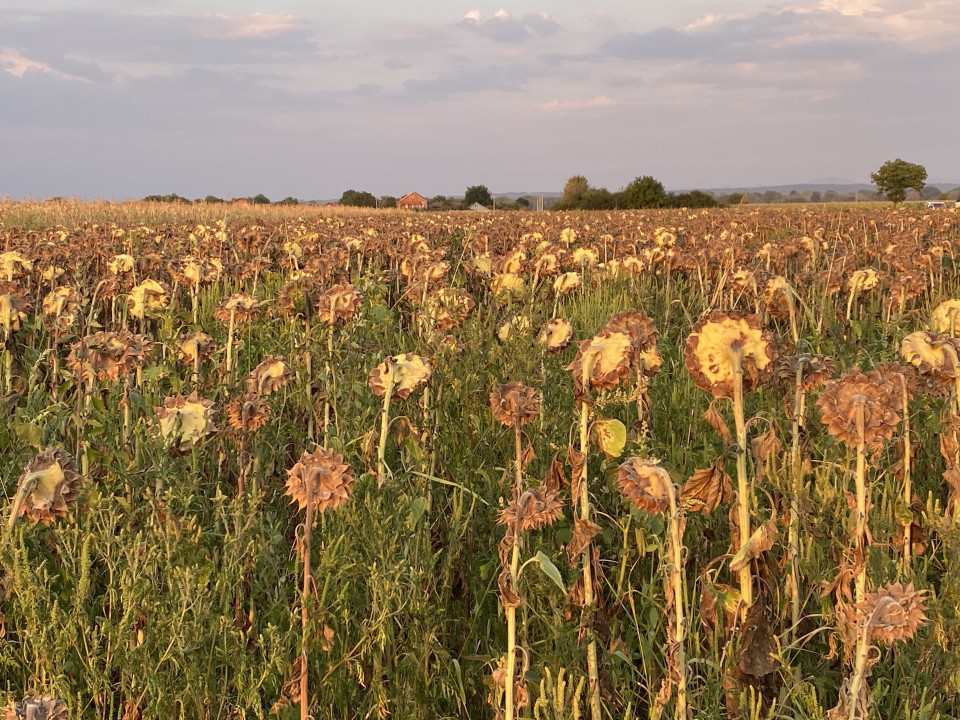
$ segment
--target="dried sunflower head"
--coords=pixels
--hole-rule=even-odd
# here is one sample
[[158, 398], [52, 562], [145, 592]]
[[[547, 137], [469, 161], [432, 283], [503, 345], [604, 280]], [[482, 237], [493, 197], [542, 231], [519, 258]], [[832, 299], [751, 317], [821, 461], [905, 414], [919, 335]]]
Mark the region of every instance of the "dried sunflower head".
[[828, 432], [839, 440], [855, 447], [862, 441], [874, 454], [882, 450], [884, 441], [891, 438], [900, 420], [899, 409], [901, 401], [899, 391], [891, 380], [884, 378], [875, 372], [864, 373], [857, 368], [835, 380], [828, 382], [817, 401], [821, 411], [822, 422], [827, 426]]
[[75, 460], [62, 448], [43, 450], [30, 461], [19, 479], [18, 488], [10, 519], [11, 525], [19, 516], [25, 516], [33, 522], [41, 522], [49, 526], [57, 517], [65, 517], [70, 506], [76, 504], [83, 482]]
[[693, 327], [685, 345], [685, 364], [698, 386], [713, 393], [714, 397], [733, 397], [735, 372], [743, 372], [743, 390], [747, 392], [755, 388], [772, 374], [778, 353], [770, 333], [762, 328], [759, 316], [736, 312], [728, 312], [716, 310], [704, 315]]
[[125, 331], [115, 332], [100, 331], [92, 335], [87, 335], [71, 345], [71, 351], [67, 359], [67, 365], [85, 381], [93, 377], [99, 380], [107, 380], [115, 382], [143, 364], [154, 344], [147, 336], [129, 333]]
[[554, 318], [547, 322], [540, 331], [537, 337], [538, 342], [549, 352], [558, 352], [567, 346], [572, 339], [574, 330], [572, 325], [568, 320], [561, 318]]
[[216, 344], [210, 336], [202, 332], [193, 332], [181, 336], [176, 342], [178, 360], [189, 366], [208, 360], [216, 349]]
[[134, 257], [128, 254], [119, 254], [114, 256], [112, 260], [108, 262], [107, 266], [110, 272], [115, 275], [119, 275], [132, 272], [135, 266], [135, 261]]
[[228, 325], [233, 314], [235, 324], [249, 323], [256, 319], [260, 310], [260, 302], [252, 296], [242, 293], [232, 295], [221, 302], [214, 311], [214, 317], [223, 324]]
[[195, 390], [191, 395], [186, 397], [180, 395], [164, 398], [164, 406], [155, 408], [159, 434], [172, 443], [183, 453], [196, 445], [205, 437], [216, 431], [213, 402], [209, 400], [199, 398]]
[[950, 385], [960, 372], [960, 361], [958, 361], [958, 352], [960, 352], [960, 340], [944, 334], [938, 335], [923, 331], [917, 331], [905, 337], [901, 345], [901, 353], [905, 360], [915, 367], [923, 375], [929, 375], [942, 384]]
[[531, 327], [531, 318], [525, 315], [515, 315], [501, 325], [497, 331], [497, 336], [500, 341], [504, 343], [508, 342], [516, 335], [526, 335]]
[[933, 311], [930, 320], [930, 327], [933, 332], [950, 334], [952, 326], [954, 334], [960, 324], [958, 316], [960, 312], [960, 300], [956, 299], [943, 300]]
[[252, 433], [264, 426], [271, 416], [271, 405], [257, 393], [249, 393], [235, 400], [228, 404], [226, 410], [229, 424], [234, 433], [239, 434], [243, 433], [248, 434]]
[[321, 322], [329, 325], [344, 324], [353, 318], [359, 307], [362, 296], [360, 292], [352, 285], [348, 283], [336, 284], [321, 294], [317, 302], [317, 314]]
[[299, 461], [289, 470], [284, 493], [303, 510], [311, 499], [316, 510], [322, 513], [329, 509], [335, 509], [351, 497], [354, 478], [350, 475], [348, 466], [341, 455], [331, 450], [319, 448], [312, 453], [304, 452]]
[[0, 277], [8, 280], [21, 274], [25, 271], [29, 272], [33, 270], [33, 262], [22, 256], [19, 252], [13, 250], [0, 253]]
[[652, 376], [658, 373], [662, 365], [662, 359], [656, 347], [659, 336], [655, 323], [645, 312], [631, 308], [614, 314], [608, 321], [604, 329], [611, 332], [620, 332], [625, 334], [630, 338], [634, 355], [634, 366], [641, 369], [644, 375]]
[[553, 292], [557, 295], [563, 295], [571, 293], [581, 286], [581, 279], [579, 274], [575, 272], [567, 272], [557, 276], [554, 281], [552, 286]]
[[669, 513], [672, 480], [666, 470], [655, 460], [631, 457], [619, 466], [617, 476], [618, 488], [625, 499], [631, 502], [637, 507], [651, 514]]
[[396, 398], [405, 399], [412, 393], [424, 386], [429, 380], [432, 374], [432, 368], [421, 356], [411, 353], [389, 357], [382, 363], [372, 370], [368, 380], [368, 384], [377, 396], [385, 396], [387, 385], [392, 383], [392, 396]]
[[614, 389], [623, 378], [628, 376], [633, 371], [633, 347], [629, 336], [620, 332], [604, 331], [592, 338], [581, 342], [577, 353], [573, 360], [566, 368], [572, 373], [576, 394], [579, 398], [584, 395], [583, 379], [585, 370], [590, 385], [594, 390], [603, 391]]
[[268, 395], [283, 387], [293, 378], [294, 374], [290, 367], [285, 362], [282, 356], [277, 355], [269, 357], [259, 364], [250, 374], [247, 379], [248, 392], [260, 395]]
[[79, 308], [77, 292], [74, 288], [66, 286], [60, 286], [48, 293], [44, 298], [41, 305], [43, 322], [48, 331], [54, 335], [61, 335], [67, 332], [75, 322]]
[[490, 405], [493, 415], [504, 425], [508, 427], [519, 427], [536, 419], [540, 412], [541, 406], [541, 398], [538, 392], [520, 382], [513, 382], [499, 386], [490, 393]]
[[30, 306], [29, 300], [16, 283], [4, 281], [0, 281], [0, 327], [11, 330], [19, 330], [22, 321], [26, 319]]
[[776, 367], [776, 375], [779, 379], [795, 383], [798, 369], [800, 371], [801, 383], [801, 390], [805, 393], [822, 386], [827, 380], [831, 379], [835, 371], [835, 362], [830, 356], [808, 353], [801, 353], [780, 358]]
[[6, 708], [3, 720], [69, 720], [69, 711], [64, 701], [49, 695], [41, 696], [29, 696], [20, 702], [10, 702]]
[[869, 624], [871, 641], [877, 641], [889, 646], [900, 640], [907, 640], [913, 637], [926, 620], [924, 603], [926, 590], [915, 590], [912, 582], [905, 587], [898, 582], [881, 586], [876, 592], [868, 593], [856, 607], [858, 624]]
[[166, 286], [152, 279], [147, 279], [131, 289], [127, 299], [128, 310], [131, 317], [141, 319], [154, 316], [168, 305], [168, 296]]
[[500, 514], [499, 523], [505, 525], [509, 528], [516, 528], [519, 521], [519, 531], [538, 530], [550, 525], [561, 517], [564, 503], [561, 494], [559, 484], [551, 483], [549, 477], [537, 487], [526, 490], [517, 498], [513, 498]]
[[491, 284], [491, 293], [499, 300], [504, 301], [508, 301], [521, 298], [525, 291], [525, 284], [522, 277], [513, 273], [499, 273], [495, 275]]
[[312, 276], [305, 274], [300, 274], [297, 278], [289, 280], [282, 286], [277, 299], [277, 308], [280, 313], [290, 316], [303, 317], [308, 319], [312, 316], [314, 300], [317, 294], [318, 288], [316, 280]]

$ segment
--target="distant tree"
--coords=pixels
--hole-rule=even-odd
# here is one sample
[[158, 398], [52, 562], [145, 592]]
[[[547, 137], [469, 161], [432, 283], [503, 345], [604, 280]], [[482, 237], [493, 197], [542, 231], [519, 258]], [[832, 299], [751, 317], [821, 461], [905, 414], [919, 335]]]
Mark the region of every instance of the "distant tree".
[[694, 190], [686, 193], [681, 193], [675, 196], [671, 196], [672, 203], [675, 207], [696, 208], [701, 208], [718, 207], [720, 204], [714, 196], [706, 192], [699, 190]]
[[268, 197], [261, 193], [259, 193], [251, 199], [252, 204], [267, 205], [272, 204]]
[[278, 205], [291, 206], [295, 205], [299, 205], [299, 201], [295, 198], [291, 196], [289, 196], [276, 203]]
[[776, 192], [778, 191], [768, 190], [763, 193], [762, 198], [762, 202], [769, 204], [782, 201], [782, 193]]
[[822, 202], [822, 195], [820, 191], [815, 190], [811, 192], [810, 198], [810, 202], [817, 203]]
[[489, 190], [485, 185], [469, 186], [465, 192], [463, 203], [466, 208], [476, 203], [485, 206], [492, 206], [494, 202]]
[[380, 207], [385, 208], [396, 208], [398, 200], [395, 196], [382, 196], [380, 199]]
[[885, 195], [895, 206], [906, 199], [906, 190], [912, 188], [922, 193], [927, 177], [927, 170], [921, 165], [907, 162], [898, 158], [894, 160], [885, 162], [877, 172], [871, 174], [871, 179], [877, 186], [878, 192]]
[[153, 202], [176, 203], [191, 204], [190, 200], [175, 193], [165, 195], [150, 195], [143, 198], [144, 201]]
[[617, 206], [631, 209], [663, 208], [670, 205], [670, 199], [661, 182], [648, 175], [636, 178], [617, 194]]
[[372, 193], [365, 191], [358, 191], [351, 189], [343, 192], [339, 203], [344, 206], [363, 207], [375, 208], [377, 205], [377, 199]]
[[220, 204], [224, 202], [224, 199], [211, 195], [207, 195], [203, 200], [204, 203], [209, 204]]
[[564, 187], [563, 194], [560, 200], [564, 207], [568, 207], [572, 209], [578, 207], [583, 196], [590, 188], [586, 177], [579, 174], [568, 179]]
[[602, 210], [613, 209], [615, 206], [615, 199], [613, 194], [605, 188], [590, 188], [580, 196], [577, 208], [587, 210]]
[[516, 204], [519, 208], [524, 210], [529, 209], [530, 205], [530, 201], [525, 197], [521, 197], [516, 199]]

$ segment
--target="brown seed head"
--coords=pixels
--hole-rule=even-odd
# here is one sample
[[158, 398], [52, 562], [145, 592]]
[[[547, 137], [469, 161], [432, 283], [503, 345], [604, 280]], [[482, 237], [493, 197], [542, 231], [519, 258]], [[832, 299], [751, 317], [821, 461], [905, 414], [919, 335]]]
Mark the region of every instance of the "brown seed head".
[[429, 380], [432, 374], [432, 370], [429, 364], [421, 357], [412, 353], [408, 353], [401, 355], [389, 357], [382, 363], [372, 370], [368, 380], [368, 384], [377, 396], [385, 396], [387, 384], [393, 383], [392, 396], [396, 398], [405, 399], [412, 393], [424, 386]]
[[651, 514], [664, 514], [669, 512], [672, 480], [666, 470], [655, 460], [631, 457], [619, 466], [617, 477], [618, 488], [625, 499], [631, 502], [637, 507]]
[[915, 590], [912, 582], [905, 587], [900, 582], [883, 585], [875, 592], [866, 594], [864, 600], [857, 605], [857, 619], [859, 624], [870, 623], [871, 641], [877, 641], [889, 646], [900, 640], [907, 640], [913, 637], [926, 620], [924, 603], [926, 590]]
[[259, 364], [250, 374], [247, 379], [248, 392], [263, 395], [268, 395], [283, 387], [294, 377], [294, 373], [281, 356], [277, 355], [269, 357]]
[[490, 393], [490, 405], [493, 415], [504, 425], [508, 427], [519, 427], [535, 419], [539, 415], [541, 407], [541, 398], [538, 392], [520, 382], [513, 382], [499, 386]]
[[341, 283], [330, 288], [320, 295], [317, 302], [317, 314], [320, 321], [328, 325], [345, 324], [353, 318], [360, 305], [362, 295], [354, 286], [348, 283]]
[[304, 452], [299, 461], [289, 470], [284, 493], [291, 498], [291, 502], [296, 502], [301, 510], [305, 509], [311, 497], [316, 510], [321, 513], [335, 509], [351, 497], [354, 478], [350, 475], [348, 465], [344, 463], [342, 455], [326, 449], [319, 448], [312, 453]]
[[592, 338], [581, 342], [577, 353], [572, 362], [565, 368], [572, 373], [577, 398], [586, 394], [583, 385], [584, 367], [586, 369], [589, 385], [594, 389], [600, 391], [610, 390], [616, 387], [622, 379], [630, 375], [633, 369], [633, 347], [629, 336], [620, 332], [604, 331]]
[[50, 525], [57, 517], [65, 517], [70, 506], [76, 505], [83, 482], [75, 460], [62, 448], [51, 449], [40, 452], [30, 461], [19, 479], [17, 496], [18, 500], [12, 520], [25, 515], [31, 521]]
[[899, 392], [894, 383], [875, 372], [864, 373], [857, 368], [835, 380], [827, 383], [817, 402], [821, 410], [822, 421], [827, 427], [828, 432], [839, 440], [855, 447], [861, 440], [874, 454], [882, 450], [884, 441], [891, 438], [900, 420], [899, 408], [900, 400]]
[[226, 407], [229, 425], [235, 434], [251, 434], [264, 426], [271, 416], [271, 407], [268, 402], [256, 393], [249, 393], [231, 402]]

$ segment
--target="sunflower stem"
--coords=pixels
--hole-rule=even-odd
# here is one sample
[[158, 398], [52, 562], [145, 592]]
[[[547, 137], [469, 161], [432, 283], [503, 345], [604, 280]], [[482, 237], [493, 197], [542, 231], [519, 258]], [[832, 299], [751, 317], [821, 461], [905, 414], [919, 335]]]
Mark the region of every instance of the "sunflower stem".
[[[522, 459], [520, 426], [517, 422], [514, 426], [515, 434], [515, 475], [514, 498], [516, 502], [516, 520], [514, 524], [510, 571], [511, 582], [515, 591], [518, 587], [519, 561], [520, 505], [519, 500], [522, 487]], [[515, 714], [514, 680], [516, 673], [516, 637], [517, 633], [516, 614], [516, 607], [506, 607], [507, 628], [508, 632], [506, 666], [506, 677], [505, 720], [514, 720]]]
[[856, 407], [856, 422], [858, 436], [856, 470], [856, 505], [855, 548], [858, 554], [855, 581], [855, 598], [857, 603], [863, 602], [866, 593], [867, 517], [867, 497], [865, 435], [865, 410], [862, 404]]
[[801, 418], [803, 413], [804, 395], [802, 387], [803, 366], [805, 361], [802, 359], [798, 361], [795, 377], [795, 391], [792, 424], [791, 469], [792, 485], [790, 503], [790, 521], [788, 535], [789, 557], [790, 566], [789, 589], [791, 604], [791, 617], [790, 640], [792, 645], [796, 640], [801, 613], [801, 605], [799, 589], [799, 569], [798, 564], [800, 552], [799, 525], [799, 507], [803, 484], [803, 474], [800, 455], [800, 434]]
[[229, 378], [232, 368], [232, 361], [233, 339], [235, 327], [236, 310], [233, 306], [230, 311], [228, 334], [226, 349], [226, 358], [225, 363], [226, 373]]
[[[587, 654], [591, 716], [592, 720], [601, 720], [601, 713], [599, 689], [599, 679], [596, 638], [593, 629], [593, 613], [596, 603], [594, 596], [591, 561], [592, 555], [592, 542], [587, 542], [582, 557], [585, 611], [588, 618], [587, 634], [589, 638]], [[592, 370], [598, 355], [594, 353], [589, 357], [583, 357], [582, 388], [584, 396], [580, 406], [580, 450], [583, 456], [583, 462], [580, 481], [580, 519], [586, 523], [590, 519], [590, 505], [588, 487], [588, 473], [587, 469], [589, 449], [589, 408], [588, 397]]]
[[311, 576], [311, 541], [313, 518], [314, 495], [313, 478], [306, 477], [304, 482], [307, 498], [306, 515], [302, 548], [304, 569], [301, 602], [301, 623], [302, 627], [301, 648], [300, 705], [300, 720], [309, 720], [309, 700], [308, 689], [309, 667], [308, 644], [308, 623], [309, 619], [308, 602], [310, 594]]
[[912, 501], [911, 456], [911, 444], [909, 406], [906, 379], [904, 375], [900, 373], [899, 377], [901, 384], [904, 431], [903, 446], [904, 457], [903, 466], [903, 495], [905, 506], [910, 513], [910, 519], [903, 521], [903, 571], [908, 574], [912, 568], [912, 513], [910, 509]]
[[685, 582], [683, 570], [682, 508], [677, 502], [675, 489], [672, 482], [666, 483], [670, 505], [669, 534], [670, 532], [671, 570], [676, 620], [675, 637], [679, 677], [677, 683], [677, 696], [675, 708], [675, 716], [677, 720], [687, 720], [687, 693], [686, 683], [687, 671], [685, 649], [686, 624], [684, 611]]
[[[737, 499], [738, 523], [740, 536], [738, 550], [743, 550], [751, 536], [750, 517], [751, 485], [747, 474], [746, 455], [747, 434], [744, 413], [742, 351], [740, 351], [735, 359], [734, 366], [734, 411], [737, 439], [737, 457], [738, 495]], [[748, 608], [753, 605], [752, 563], [748, 563], [739, 573], [740, 590], [742, 602], [741, 616], [745, 621]]]
[[392, 357], [388, 357], [386, 363], [388, 371], [385, 381], [385, 386], [378, 451], [377, 478], [378, 487], [382, 487], [386, 480], [386, 467], [385, 458], [387, 438], [389, 426], [389, 412], [391, 399], [395, 383], [396, 365]]

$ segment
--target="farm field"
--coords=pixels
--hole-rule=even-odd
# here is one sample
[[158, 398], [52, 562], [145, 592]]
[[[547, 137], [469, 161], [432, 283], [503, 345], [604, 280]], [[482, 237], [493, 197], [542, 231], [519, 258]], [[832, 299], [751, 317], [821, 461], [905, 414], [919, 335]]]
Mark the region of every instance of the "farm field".
[[9, 718], [295, 718], [337, 718], [849, 718], [960, 719], [960, 265], [960, 212], [871, 206], [554, 213], [422, 213], [53, 203], [0, 206], [0, 279], [3, 529], [0, 551], [0, 682]]

